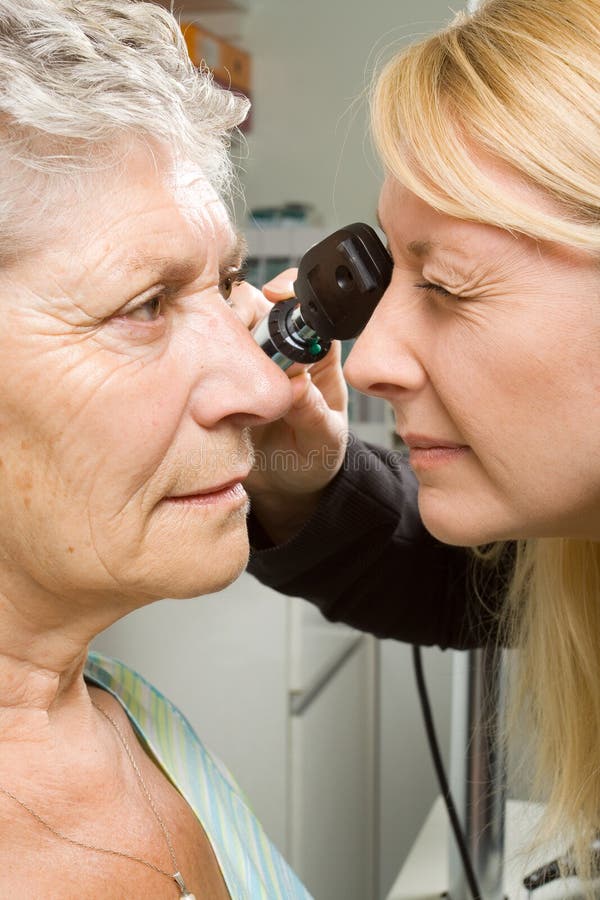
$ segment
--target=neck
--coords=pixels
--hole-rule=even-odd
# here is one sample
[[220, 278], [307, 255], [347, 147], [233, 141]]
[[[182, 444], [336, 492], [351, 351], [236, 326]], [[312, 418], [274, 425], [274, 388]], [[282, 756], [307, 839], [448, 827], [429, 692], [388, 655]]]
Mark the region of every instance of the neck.
[[84, 705], [89, 707], [89, 696], [83, 680], [83, 673], [89, 643], [98, 634], [129, 610], [120, 608], [113, 598], [109, 602], [106, 597], [56, 596], [38, 587], [9, 592], [3, 584], [4, 590], [0, 592], [0, 744], [9, 741], [38, 740], [52, 731], [52, 726], [60, 723], [68, 712], [81, 713]]

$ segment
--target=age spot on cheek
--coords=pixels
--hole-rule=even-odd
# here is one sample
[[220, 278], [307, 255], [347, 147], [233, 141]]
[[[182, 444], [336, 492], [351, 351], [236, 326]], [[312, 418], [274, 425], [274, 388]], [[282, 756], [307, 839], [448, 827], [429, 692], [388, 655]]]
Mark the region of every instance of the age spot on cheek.
[[17, 488], [23, 496], [23, 501], [26, 508], [30, 508], [31, 502], [31, 498], [29, 494], [33, 486], [33, 481], [30, 473], [25, 471], [17, 474], [15, 480]]

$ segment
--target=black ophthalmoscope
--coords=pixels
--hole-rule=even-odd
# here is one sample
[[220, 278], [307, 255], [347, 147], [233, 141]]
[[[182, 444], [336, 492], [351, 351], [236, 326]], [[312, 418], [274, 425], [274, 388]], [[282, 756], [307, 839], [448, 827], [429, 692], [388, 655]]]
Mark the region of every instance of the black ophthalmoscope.
[[355, 223], [337, 231], [309, 249], [300, 260], [293, 298], [275, 303], [270, 313], [255, 326], [252, 333], [258, 344], [271, 359], [284, 370], [294, 363], [309, 365], [322, 359], [330, 349], [332, 340], [347, 340], [355, 337], [362, 331], [390, 282], [393, 265], [390, 255], [374, 230], [366, 224]]

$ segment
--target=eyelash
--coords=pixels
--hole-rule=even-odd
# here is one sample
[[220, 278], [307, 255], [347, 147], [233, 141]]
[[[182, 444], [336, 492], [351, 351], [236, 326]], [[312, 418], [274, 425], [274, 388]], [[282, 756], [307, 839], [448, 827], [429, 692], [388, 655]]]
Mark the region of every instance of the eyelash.
[[[242, 283], [246, 280], [248, 272], [247, 262], [243, 262], [240, 266], [230, 268], [220, 275], [219, 289], [224, 299], [230, 306], [234, 306], [230, 300], [232, 290], [234, 286]], [[227, 284], [230, 285], [226, 288], [227, 296], [222, 290], [223, 286]]]
[[157, 316], [151, 315], [150, 319], [142, 320], [144, 321], [152, 323], [156, 321], [162, 315], [162, 302], [166, 295], [166, 291], [160, 291], [142, 304], [135, 308], [124, 314], [123, 318], [128, 319], [133, 318], [134, 314], [138, 313], [150, 307], [158, 302]]
[[[221, 295], [230, 308], [234, 305], [229, 300], [234, 286], [243, 282], [247, 276], [247, 267], [245, 263], [234, 268], [229, 268], [224, 272], [220, 272], [219, 289]], [[168, 295], [167, 291], [161, 291], [125, 315], [126, 319], [130, 317], [134, 314], [151, 307], [154, 304], [158, 303], [158, 309], [154, 308], [155, 315], [151, 314], [151, 318], [144, 321], [156, 322], [162, 313], [163, 301]]]
[[431, 282], [416, 283], [414, 287], [424, 290], [431, 291], [445, 298], [459, 299], [456, 295], [447, 290], [440, 285]]

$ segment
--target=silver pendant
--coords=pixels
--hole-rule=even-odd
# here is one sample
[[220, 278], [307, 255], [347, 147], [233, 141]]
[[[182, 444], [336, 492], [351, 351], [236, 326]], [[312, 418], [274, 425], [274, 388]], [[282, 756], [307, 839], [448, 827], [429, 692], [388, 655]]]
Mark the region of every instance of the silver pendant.
[[196, 900], [195, 895], [188, 893], [182, 876], [180, 872], [177, 872], [172, 876], [181, 892], [180, 896], [180, 900]]

